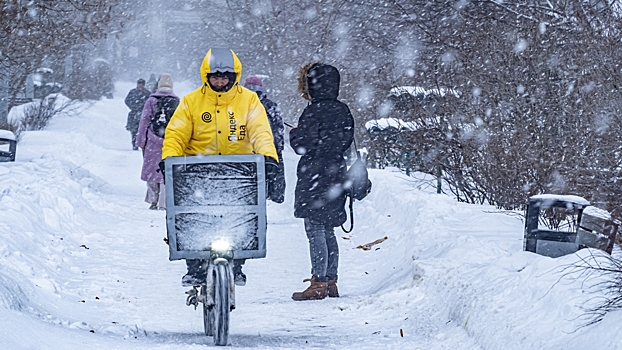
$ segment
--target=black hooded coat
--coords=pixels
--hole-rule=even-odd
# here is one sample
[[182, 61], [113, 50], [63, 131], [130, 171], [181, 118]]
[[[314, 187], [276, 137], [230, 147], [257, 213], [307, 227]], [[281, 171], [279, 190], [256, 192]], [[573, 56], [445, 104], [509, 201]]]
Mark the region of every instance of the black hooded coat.
[[336, 227], [344, 223], [347, 218], [345, 209], [346, 195], [344, 188], [347, 167], [344, 157], [353, 140], [354, 130], [354, 120], [347, 105], [337, 100], [339, 92], [340, 76], [338, 71], [334, 66], [320, 64], [311, 67], [306, 74], [308, 91], [312, 103], [306, 107], [299, 119], [298, 126], [290, 131], [290, 144], [297, 154], [302, 155], [297, 168], [297, 182], [295, 192], [295, 218], [309, 218], [315, 222]]

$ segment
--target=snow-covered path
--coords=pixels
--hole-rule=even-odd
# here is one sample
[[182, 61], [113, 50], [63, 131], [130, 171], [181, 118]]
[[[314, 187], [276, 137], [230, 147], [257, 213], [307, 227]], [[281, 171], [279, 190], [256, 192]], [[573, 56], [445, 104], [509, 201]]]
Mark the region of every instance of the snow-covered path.
[[[550, 348], [581, 349], [584, 344], [599, 344], [615, 349], [618, 343], [598, 335], [621, 330], [619, 312], [596, 326], [598, 331], [569, 333], [577, 327], [581, 297], [586, 287], [572, 281], [555, 285], [560, 276], [549, 271], [579, 259], [575, 256], [553, 259], [522, 252], [522, 222], [517, 217], [493, 212], [493, 208], [456, 203], [452, 198], [416, 188], [426, 184], [390, 171], [371, 171], [375, 191], [364, 201], [356, 204], [356, 229], [348, 236], [337, 230], [341, 252], [339, 298], [297, 303], [290, 299], [291, 293], [307, 287], [301, 280], [309, 275], [308, 247], [301, 220], [293, 218], [293, 189], [297, 156], [288, 151], [285, 155], [288, 188], [285, 204], [268, 203], [268, 257], [248, 261], [244, 268], [249, 280], [246, 286], [236, 288], [237, 308], [232, 314], [230, 339], [232, 347], [270, 349], [546, 349]], [[212, 345], [211, 337], [204, 337], [201, 312], [185, 305], [185, 289], [179, 284], [186, 267], [183, 261], [169, 262], [165, 236], [164, 211], [149, 211], [143, 200], [146, 188], [140, 179], [141, 153], [131, 150], [129, 134], [124, 128], [127, 110], [121, 101], [130, 85], [119, 83], [115, 99], [100, 101], [78, 114], [56, 117], [45, 131], [26, 133], [18, 148], [18, 162], [0, 165], [1, 206], [0, 218], [0, 349], [197, 349]], [[389, 238], [368, 252], [355, 247], [385, 236]]]

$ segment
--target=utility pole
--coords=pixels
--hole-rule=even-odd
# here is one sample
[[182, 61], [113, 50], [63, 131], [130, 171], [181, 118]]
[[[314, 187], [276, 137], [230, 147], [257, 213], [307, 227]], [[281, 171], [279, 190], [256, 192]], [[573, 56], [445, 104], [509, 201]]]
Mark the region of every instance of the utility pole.
[[0, 66], [0, 128], [7, 129], [9, 125], [8, 124], [9, 100], [9, 92], [8, 90], [9, 86], [8, 82], [9, 76], [6, 68]]

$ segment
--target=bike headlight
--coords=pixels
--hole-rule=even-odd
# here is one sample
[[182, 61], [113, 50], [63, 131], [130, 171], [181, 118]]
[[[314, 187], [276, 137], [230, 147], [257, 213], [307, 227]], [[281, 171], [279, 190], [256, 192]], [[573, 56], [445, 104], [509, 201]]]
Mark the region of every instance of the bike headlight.
[[211, 250], [222, 252], [228, 251], [231, 249], [231, 245], [228, 241], [223, 239], [218, 239], [220, 240], [213, 241], [211, 244]]

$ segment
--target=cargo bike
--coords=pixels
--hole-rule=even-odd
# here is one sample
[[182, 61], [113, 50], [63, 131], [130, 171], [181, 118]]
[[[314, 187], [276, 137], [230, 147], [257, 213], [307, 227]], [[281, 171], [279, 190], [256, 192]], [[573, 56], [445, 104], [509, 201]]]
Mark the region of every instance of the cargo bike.
[[186, 304], [196, 308], [202, 305], [204, 331], [207, 336], [213, 336], [215, 345], [227, 345], [229, 336], [230, 312], [236, 307], [234, 279], [231, 266], [233, 259], [245, 259], [264, 258], [266, 254], [266, 179], [264, 157], [260, 155], [220, 155], [216, 156], [169, 157], [165, 160], [166, 216], [170, 260], [193, 259], [205, 260], [206, 281], [186, 292], [187, 296]]

